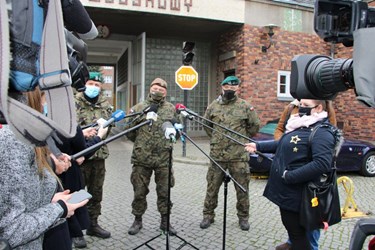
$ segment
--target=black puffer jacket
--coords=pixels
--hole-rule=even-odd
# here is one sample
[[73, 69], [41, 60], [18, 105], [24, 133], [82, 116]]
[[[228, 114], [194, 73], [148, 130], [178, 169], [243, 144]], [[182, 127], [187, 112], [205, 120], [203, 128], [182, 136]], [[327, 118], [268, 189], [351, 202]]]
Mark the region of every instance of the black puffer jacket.
[[[322, 121], [311, 126], [297, 129], [282, 136], [279, 141], [261, 142], [257, 143], [257, 149], [261, 152], [275, 152], [275, 156], [270, 171], [270, 175], [264, 192], [264, 196], [283, 209], [295, 212], [299, 211], [301, 200], [302, 188], [305, 183], [309, 181], [318, 181], [321, 175], [331, 171], [331, 167], [335, 143], [335, 139], [329, 127], [332, 125], [322, 126]], [[309, 145], [309, 137], [314, 126], [321, 126], [315, 133]], [[284, 179], [281, 177], [286, 169], [287, 171]]]

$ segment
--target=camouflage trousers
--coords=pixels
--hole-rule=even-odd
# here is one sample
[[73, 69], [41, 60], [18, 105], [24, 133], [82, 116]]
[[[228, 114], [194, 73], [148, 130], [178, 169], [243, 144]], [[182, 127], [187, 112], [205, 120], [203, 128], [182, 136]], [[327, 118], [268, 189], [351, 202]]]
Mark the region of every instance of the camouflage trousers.
[[[207, 182], [207, 190], [205, 199], [204, 203], [203, 216], [206, 218], [213, 218], [216, 216], [214, 211], [218, 204], [218, 194], [221, 186], [224, 180], [224, 173], [215, 165], [211, 165], [208, 170], [206, 178]], [[249, 167], [247, 162], [218, 162], [223, 169], [228, 170], [231, 175], [241, 186], [247, 190], [249, 189], [250, 173]], [[249, 215], [249, 192], [244, 192], [235, 185], [234, 184], [237, 196], [237, 206], [236, 204], [238, 218], [248, 219]]]
[[100, 159], [98, 160], [85, 160], [81, 167], [82, 173], [84, 177], [85, 183], [86, 188], [87, 186], [87, 190], [92, 196], [92, 197], [87, 204], [89, 215], [91, 220], [96, 220], [101, 213], [101, 203], [103, 195], [103, 188], [105, 176], [105, 159]]
[[[151, 177], [153, 171], [155, 174], [155, 178], [157, 197], [157, 204], [158, 210], [161, 215], [166, 215], [168, 210], [168, 176], [169, 168], [166, 166], [162, 167], [156, 166], [153, 167], [149, 166], [145, 166], [134, 164], [132, 169], [131, 178], [131, 182], [133, 186], [134, 198], [132, 204], [132, 214], [136, 216], [142, 216], [145, 212], [147, 208], [147, 202], [146, 197], [149, 192], [149, 185]], [[171, 183], [171, 187], [175, 186], [174, 185], [174, 181], [173, 170], [172, 168]]]

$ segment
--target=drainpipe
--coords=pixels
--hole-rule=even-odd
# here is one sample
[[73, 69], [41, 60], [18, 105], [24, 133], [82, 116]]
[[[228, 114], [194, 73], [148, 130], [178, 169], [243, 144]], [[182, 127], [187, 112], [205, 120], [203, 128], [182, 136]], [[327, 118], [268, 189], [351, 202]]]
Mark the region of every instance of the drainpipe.
[[330, 48], [330, 54], [331, 58], [334, 58], [335, 50], [335, 43], [332, 42]]

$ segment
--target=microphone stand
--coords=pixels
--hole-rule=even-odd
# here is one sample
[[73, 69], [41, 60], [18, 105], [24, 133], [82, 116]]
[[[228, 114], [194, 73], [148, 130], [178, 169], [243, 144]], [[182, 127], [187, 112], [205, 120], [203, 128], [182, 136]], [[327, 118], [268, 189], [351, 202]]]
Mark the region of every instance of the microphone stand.
[[151, 120], [147, 120], [129, 129], [123, 131], [111, 137], [101, 141], [79, 152], [71, 156], [71, 161], [78, 159], [78, 158], [87, 154], [98, 149], [102, 146], [112, 141], [121, 137], [126, 134], [143, 126], [151, 123], [153, 121]]
[[[173, 146], [172, 140], [170, 139], [169, 155], [168, 168], [168, 182], [167, 203], [167, 225], [165, 235], [166, 233], [166, 250], [169, 250], [170, 240], [169, 241], [170, 221], [170, 214], [171, 202], [170, 198], [171, 192], [171, 186], [172, 166]], [[147, 246], [150, 249], [156, 250], [147, 244], [154, 240], [163, 235], [163, 233], [162, 233], [158, 235], [140, 245], [133, 249], [134, 250], [135, 250], [143, 246]], [[188, 245], [197, 250], [199, 250], [199, 249], [181, 237], [180, 238], [177, 234], [174, 236], [184, 242], [176, 249], [180, 249], [186, 245]]]
[[226, 130], [239, 136], [252, 142], [256, 143], [256, 141], [235, 131], [222, 125], [212, 121], [204, 117], [197, 114], [197, 113], [190, 111], [192, 110], [184, 109], [187, 112], [192, 115], [200, 118], [204, 120], [220, 127]]
[[227, 203], [228, 183], [231, 179], [235, 185], [242, 191], [245, 193], [248, 191], [238, 183], [230, 174], [228, 170], [224, 170], [220, 165], [219, 163], [218, 163], [211, 157], [200, 148], [186, 133], [180, 130], [178, 131], [184, 136], [207, 157], [225, 174], [224, 181], [224, 206], [223, 227], [223, 238], [222, 249], [225, 250], [226, 234], [226, 223]]
[[[193, 118], [194, 121], [212, 130], [213, 131], [215, 131], [223, 135], [227, 138], [235, 142], [244, 147], [246, 146], [245, 144], [232, 137], [213, 128], [208, 125], [203, 123], [203, 122], [196, 120], [198, 119]], [[271, 161], [273, 161], [273, 159], [272, 159], [263, 153], [258, 151], [255, 151], [255, 153]]]

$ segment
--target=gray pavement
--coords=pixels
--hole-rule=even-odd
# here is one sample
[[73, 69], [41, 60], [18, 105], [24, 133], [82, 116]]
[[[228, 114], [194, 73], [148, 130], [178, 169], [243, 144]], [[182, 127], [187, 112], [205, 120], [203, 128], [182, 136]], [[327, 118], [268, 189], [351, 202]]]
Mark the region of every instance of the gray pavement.
[[[88, 249], [132, 249], [141, 246], [137, 249], [167, 249], [166, 238], [163, 234], [148, 244], [151, 248], [141, 244], [161, 234], [159, 229], [160, 217], [156, 205], [156, 195], [154, 181], [150, 185], [150, 192], [147, 198], [148, 202], [148, 208], [143, 218], [143, 229], [135, 236], [128, 235], [127, 231], [134, 219], [131, 213], [131, 205], [133, 194], [130, 178], [131, 169], [130, 158], [132, 147], [132, 143], [124, 139], [120, 139], [109, 143], [110, 155], [106, 162], [107, 169], [102, 207], [102, 214], [99, 218], [100, 225], [112, 232], [112, 236], [109, 240], [86, 236], [88, 244]], [[171, 223], [178, 232], [180, 238], [169, 236], [169, 249], [194, 249], [191, 245], [199, 249], [223, 249], [223, 224], [224, 196], [222, 187], [219, 196], [219, 203], [216, 212], [215, 223], [209, 228], [204, 230], [200, 229], [199, 224], [202, 219], [202, 211], [206, 188], [206, 172], [209, 161], [191, 142], [187, 141], [186, 157], [182, 157], [182, 144], [178, 141], [174, 146], [174, 162], [173, 167], [177, 185], [171, 190], [171, 199], [173, 203], [171, 218]], [[272, 249], [287, 239], [287, 234], [281, 222], [278, 207], [262, 196], [263, 191], [267, 180], [254, 178], [250, 182], [250, 231], [246, 232], [240, 230], [235, 208], [236, 198], [233, 183], [229, 182], [227, 200], [228, 198], [226, 226], [226, 249]], [[358, 218], [345, 219], [340, 223], [329, 228], [327, 232], [322, 232], [320, 243], [320, 249], [326, 250], [331, 249], [343, 250], [348, 249], [351, 233]], [[375, 203], [374, 185], [375, 178], [367, 178], [354, 174], [345, 174], [353, 180], [355, 186], [354, 199], [360, 210], [365, 212], [374, 211]], [[209, 144], [207, 139], [201, 138], [192, 138], [204, 152], [209, 153]], [[344, 189], [340, 187], [341, 204], [345, 203]], [[182, 239], [191, 244], [181, 247]]]

